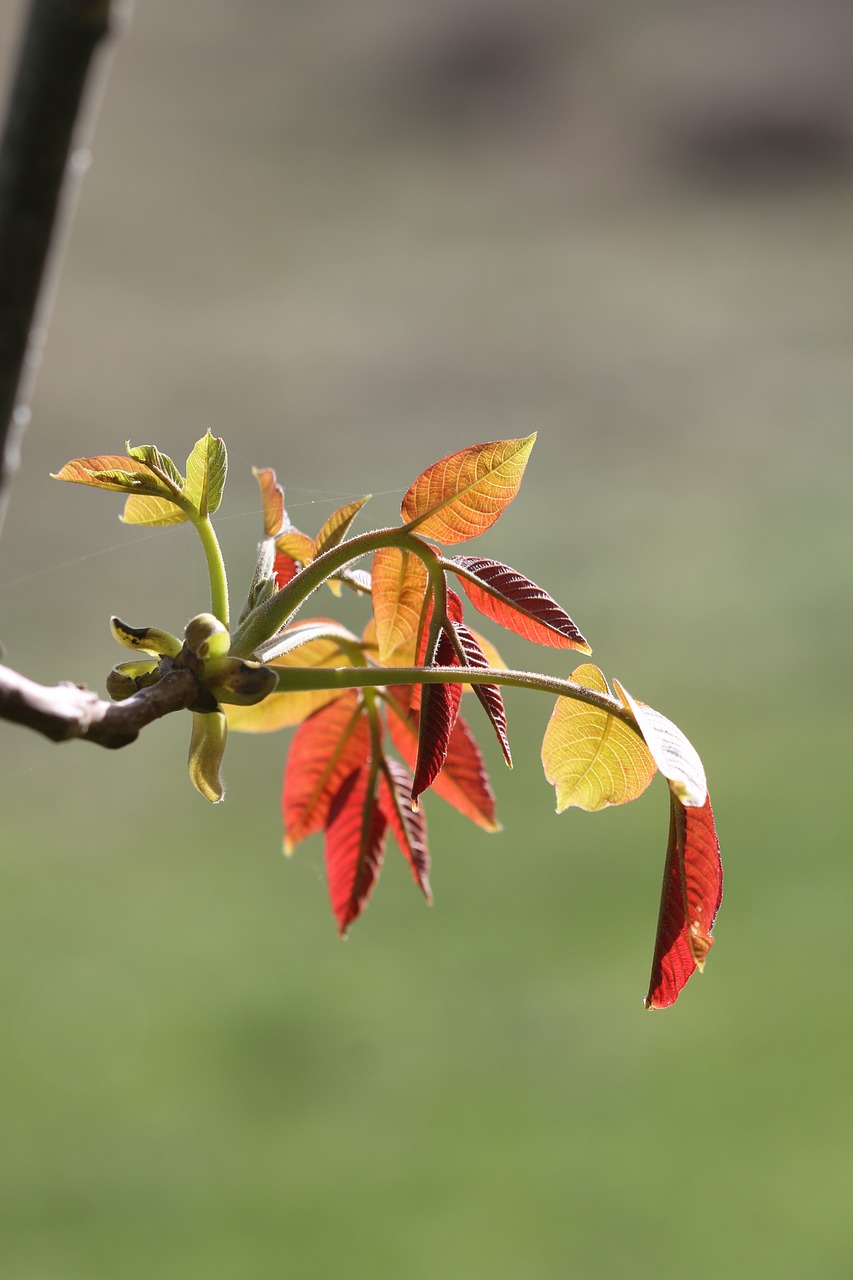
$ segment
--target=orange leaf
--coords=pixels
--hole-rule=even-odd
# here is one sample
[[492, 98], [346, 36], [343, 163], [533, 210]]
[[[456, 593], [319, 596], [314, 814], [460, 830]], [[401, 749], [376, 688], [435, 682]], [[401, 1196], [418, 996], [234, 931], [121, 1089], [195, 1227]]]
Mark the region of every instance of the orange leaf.
[[517, 494], [528, 458], [536, 438], [534, 434], [526, 438], [484, 443], [448, 455], [422, 473], [404, 496], [400, 512], [407, 528], [443, 543], [457, 543], [476, 536], [490, 528]]
[[709, 797], [701, 807], [685, 806], [672, 792], [670, 829], [650, 987], [645, 1003], [647, 1008], [664, 1008], [672, 1005], [695, 970], [703, 967], [705, 957], [713, 942], [711, 933], [722, 896], [722, 867], [717, 836]]
[[346, 504], [335, 511], [324, 523], [315, 540], [315, 555], [319, 556], [323, 552], [331, 549], [338, 545], [344, 538], [355, 517], [369, 499], [370, 494], [363, 498]]
[[[451, 735], [444, 767], [435, 780], [433, 790], [447, 802], [487, 832], [501, 829], [495, 815], [495, 801], [481, 753], [466, 723], [459, 717], [456, 721]], [[419, 723], [418, 715], [410, 710], [411, 686], [388, 686], [387, 693], [389, 706], [388, 727], [393, 744], [411, 770], [414, 766], [417, 756]]]
[[290, 749], [284, 776], [282, 803], [285, 834], [285, 851], [289, 853], [300, 840], [324, 827], [334, 798], [346, 778], [369, 758], [370, 732], [357, 691], [350, 691], [309, 717], [296, 731]]
[[284, 492], [277, 480], [275, 471], [271, 468], [259, 469], [253, 468], [253, 474], [257, 480], [260, 488], [264, 520], [264, 532], [267, 537], [274, 537], [280, 533], [284, 525], [288, 523], [284, 503]]
[[141, 460], [127, 456], [103, 455], [74, 459], [65, 465], [60, 472], [52, 475], [55, 479], [131, 494], [140, 494], [172, 500], [180, 495], [180, 488]]
[[385, 663], [397, 650], [404, 650], [417, 637], [423, 604], [428, 586], [428, 573], [423, 561], [416, 555], [390, 547], [380, 549], [374, 556], [372, 568], [372, 584], [373, 606], [380, 663]]
[[377, 776], [370, 765], [366, 764], [349, 775], [334, 799], [326, 828], [325, 858], [330, 896], [340, 935], [344, 937], [349, 927], [362, 912], [376, 882], [382, 863], [387, 819], [376, 801], [376, 786]]

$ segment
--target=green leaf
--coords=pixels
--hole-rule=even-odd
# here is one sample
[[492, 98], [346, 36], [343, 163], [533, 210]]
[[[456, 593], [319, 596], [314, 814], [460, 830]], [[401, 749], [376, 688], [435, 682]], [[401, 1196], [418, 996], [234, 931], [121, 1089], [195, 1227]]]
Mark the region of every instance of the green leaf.
[[220, 803], [224, 798], [225, 791], [220, 772], [227, 739], [227, 722], [221, 711], [192, 713], [192, 730], [188, 762], [190, 779], [194, 787], [207, 799], [213, 803]]
[[[604, 710], [564, 696], [558, 699], [547, 728], [542, 748], [542, 760], [546, 778], [556, 789], [558, 813], [572, 805], [591, 811], [628, 802], [638, 797], [650, 783], [656, 771], [655, 761], [644, 742], [624, 721]], [[572, 681], [594, 691], [611, 696], [606, 680], [597, 666], [587, 662], [572, 672]]]
[[183, 492], [202, 518], [214, 513], [220, 504], [227, 471], [227, 455], [225, 445], [221, 438], [214, 438], [209, 430], [195, 445], [187, 460], [187, 474]]
[[140, 461], [146, 464], [161, 475], [173, 485], [177, 493], [181, 492], [184, 482], [183, 478], [176, 465], [170, 457], [162, 453], [157, 447], [152, 445], [132, 446], [127, 441], [126, 446], [128, 456], [136, 461]]

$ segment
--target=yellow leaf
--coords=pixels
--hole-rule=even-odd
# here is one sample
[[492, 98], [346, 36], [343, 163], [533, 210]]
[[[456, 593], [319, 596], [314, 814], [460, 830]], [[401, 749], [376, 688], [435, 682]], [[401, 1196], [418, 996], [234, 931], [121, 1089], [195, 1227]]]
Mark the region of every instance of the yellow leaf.
[[445, 457], [422, 473], [410, 488], [403, 499], [401, 514], [407, 528], [444, 543], [457, 543], [476, 536], [492, 526], [518, 492], [528, 458], [536, 438], [535, 433], [529, 437], [474, 445]]
[[614, 685], [622, 703], [634, 716], [658, 768], [667, 780], [674, 795], [687, 807], [703, 807], [707, 798], [707, 785], [705, 771], [698, 753], [680, 729], [658, 711], [633, 699], [618, 681], [614, 679]]
[[127, 500], [120, 519], [124, 522], [130, 524], [152, 526], [163, 526], [176, 524], [188, 521], [188, 515], [173, 503], [163, 498], [144, 495], [130, 495]]
[[[228, 704], [223, 706], [230, 728], [240, 732], [263, 733], [298, 724], [321, 707], [341, 696], [347, 690], [305, 690], [272, 693], [259, 703], [247, 707]], [[312, 638], [280, 655], [266, 661], [268, 666], [276, 667], [316, 669], [353, 666], [352, 657], [331, 637], [320, 636]], [[309, 636], [313, 630], [313, 624], [297, 624], [294, 631], [304, 628]]]
[[[622, 720], [606, 711], [566, 697], [559, 697], [549, 722], [542, 747], [542, 760], [547, 780], [556, 787], [558, 813], [573, 805], [591, 812], [638, 798], [650, 783], [656, 771], [655, 761], [641, 738]], [[596, 665], [589, 663], [576, 668], [571, 677], [574, 682], [599, 693], [610, 694], [605, 678]]]
[[428, 573], [423, 561], [412, 553], [389, 547], [375, 552], [372, 568], [372, 586], [373, 606], [380, 663], [384, 663], [397, 651], [412, 645], [412, 661], [414, 661], [414, 648], [428, 582]]
[[361, 499], [349, 503], [336, 510], [324, 523], [315, 540], [315, 555], [319, 556], [324, 551], [329, 550], [338, 545], [344, 538], [355, 517], [369, 499], [369, 495]]

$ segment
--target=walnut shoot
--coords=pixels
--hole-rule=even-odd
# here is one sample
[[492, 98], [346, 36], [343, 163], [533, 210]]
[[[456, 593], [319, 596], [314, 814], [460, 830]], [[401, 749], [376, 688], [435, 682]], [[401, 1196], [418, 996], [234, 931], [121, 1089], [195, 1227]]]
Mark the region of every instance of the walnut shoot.
[[[123, 700], [183, 667], [199, 684], [191, 712], [190, 774], [196, 789], [215, 804], [225, 795], [221, 772], [228, 730], [266, 733], [288, 725], [296, 729], [285, 767], [282, 801], [286, 850], [313, 833], [324, 833], [329, 897], [342, 935], [360, 917], [376, 885], [390, 832], [429, 901], [430, 852], [420, 798], [431, 789], [482, 829], [498, 831], [495, 797], [480, 748], [462, 712], [462, 690], [473, 688], [507, 763], [511, 760], [503, 692], [514, 687], [558, 697], [541, 750], [546, 776], [556, 787], [558, 811], [573, 805], [592, 811], [636, 799], [660, 770], [670, 786], [671, 822], [648, 1008], [670, 1005], [707, 954], [722, 885], [718, 846], [701, 760], [682, 733], [664, 716], [634, 699], [590, 662], [577, 668], [570, 679], [504, 667], [491, 642], [466, 625], [462, 598], [448, 587], [448, 576], [482, 616], [540, 646], [590, 653], [589, 645], [568, 613], [547, 592], [506, 563], [472, 555], [445, 558], [431, 542], [461, 543], [492, 527], [519, 489], [536, 436], [477, 444], [448, 455], [423, 471], [404, 495], [399, 526], [352, 535], [351, 528], [367, 498], [340, 506], [313, 536], [295, 528], [287, 513], [284, 491], [271, 468], [256, 470], [263, 514], [262, 539], [237, 626], [230, 628], [226, 570], [210, 518], [220, 504], [227, 471], [225, 445], [208, 432], [190, 452], [185, 475], [153, 445], [128, 447], [126, 453], [71, 460], [55, 478], [126, 494], [125, 521], [145, 525], [193, 524], [199, 534], [210, 575], [211, 607], [188, 623], [183, 639], [154, 627], [133, 627], [113, 619], [115, 639], [143, 656], [116, 666], [107, 681], [112, 697]], [[296, 618], [310, 596], [325, 583], [338, 595], [345, 585], [371, 602], [361, 638], [331, 618]], [[372, 575], [359, 565], [370, 557]]]

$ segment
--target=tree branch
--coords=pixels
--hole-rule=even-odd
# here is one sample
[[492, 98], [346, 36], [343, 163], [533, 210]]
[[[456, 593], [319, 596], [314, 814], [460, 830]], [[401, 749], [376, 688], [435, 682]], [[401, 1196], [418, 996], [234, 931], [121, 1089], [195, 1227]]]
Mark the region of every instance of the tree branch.
[[60, 206], [69, 204], [69, 178], [75, 167], [68, 164], [95, 50], [109, 29], [112, 0], [32, 0], [20, 50], [0, 151], [0, 529], [3, 521], [9, 482], [18, 467], [21, 437], [29, 419], [29, 404], [39, 360], [50, 299], [43, 281], [51, 252], [55, 265], [57, 229], [61, 229]]
[[4, 666], [0, 666], [0, 718], [28, 727], [56, 742], [80, 739], [111, 749], [124, 747], [136, 740], [142, 728], [165, 715], [189, 707], [199, 697], [199, 681], [193, 673], [185, 669], [170, 671], [157, 684], [141, 690], [124, 701], [112, 703], [103, 700], [93, 691], [70, 684], [43, 686]]

